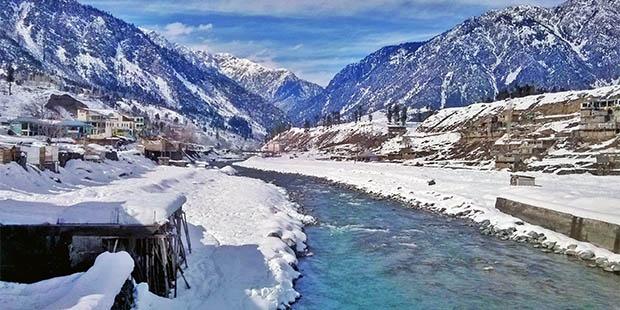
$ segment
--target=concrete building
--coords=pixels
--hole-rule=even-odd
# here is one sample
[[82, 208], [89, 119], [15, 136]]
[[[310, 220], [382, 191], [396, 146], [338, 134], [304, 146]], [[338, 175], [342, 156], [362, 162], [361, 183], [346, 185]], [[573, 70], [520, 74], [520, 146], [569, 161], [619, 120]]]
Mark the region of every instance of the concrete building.
[[273, 141], [268, 142], [263, 148], [264, 151], [270, 153], [277, 154], [281, 154], [279, 153], [283, 152], [283, 148], [282, 144], [278, 141], [271, 140]]
[[51, 138], [66, 138], [64, 137], [80, 139], [91, 133], [91, 125], [75, 120], [65, 120], [61, 121], [55, 120], [38, 119], [30, 117], [20, 117], [10, 122], [10, 130], [14, 135], [21, 136], [43, 136]]
[[405, 126], [395, 125], [392, 124], [388, 125], [388, 137], [391, 138], [392, 138], [405, 135], [407, 132], [407, 127]]
[[90, 124], [92, 127], [92, 134], [88, 137], [95, 139], [104, 139], [119, 136], [135, 138], [144, 128], [144, 117], [133, 117], [111, 110], [89, 109], [78, 109], [77, 114], [78, 120]]
[[620, 131], [620, 100], [616, 99], [604, 99], [585, 102], [582, 104], [580, 112], [581, 122], [580, 120], [579, 136], [584, 140], [593, 142], [600, 141], [605, 141], [614, 138]]

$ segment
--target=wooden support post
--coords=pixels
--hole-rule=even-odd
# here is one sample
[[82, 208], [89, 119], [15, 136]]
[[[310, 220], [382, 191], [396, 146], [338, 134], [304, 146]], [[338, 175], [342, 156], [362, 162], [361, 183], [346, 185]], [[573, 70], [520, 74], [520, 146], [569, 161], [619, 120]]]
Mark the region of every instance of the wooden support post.
[[163, 273], [163, 280], [165, 295], [167, 298], [169, 295], [169, 284], [168, 273], [167, 266], [168, 268], [167, 252], [166, 245], [164, 241], [164, 237], [160, 236], [157, 240], [158, 242], [159, 252], [161, 260], [161, 264]]
[[184, 281], [186, 285], [187, 289], [191, 289], [190, 285], [189, 284], [184, 275], [184, 273], [182, 269], [180, 268], [177, 269], [179, 270]]
[[184, 227], [186, 238], [189, 254], [190, 253], [192, 252], [191, 247], [191, 243], [189, 234], [189, 230], [185, 212], [181, 211], [182, 213], [183, 220], [182, 220]]

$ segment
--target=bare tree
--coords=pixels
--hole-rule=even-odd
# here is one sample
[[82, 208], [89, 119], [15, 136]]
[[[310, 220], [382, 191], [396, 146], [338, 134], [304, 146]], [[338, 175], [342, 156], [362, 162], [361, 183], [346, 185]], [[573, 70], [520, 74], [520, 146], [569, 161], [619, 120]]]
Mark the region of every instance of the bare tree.
[[63, 135], [63, 128], [57, 124], [46, 124], [44, 125], [40, 125], [39, 132], [40, 134], [49, 138], [61, 138]]

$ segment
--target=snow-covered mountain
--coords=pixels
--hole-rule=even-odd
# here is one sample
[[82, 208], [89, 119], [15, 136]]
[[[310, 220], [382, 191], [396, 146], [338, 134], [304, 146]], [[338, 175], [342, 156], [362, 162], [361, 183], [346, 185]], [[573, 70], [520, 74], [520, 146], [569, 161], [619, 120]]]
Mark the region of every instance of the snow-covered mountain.
[[570, 0], [554, 8], [522, 6], [493, 11], [470, 19], [425, 43], [411, 43], [381, 49], [358, 63], [350, 65], [335, 76], [323, 94], [306, 103], [306, 114], [301, 118], [312, 118], [319, 114], [334, 111], [346, 112], [359, 105], [366, 110], [377, 110], [395, 102], [415, 107], [431, 106], [435, 108], [461, 106], [488, 99], [493, 99], [501, 90], [510, 90], [518, 86], [530, 85], [549, 91], [556, 89], [576, 90], [615, 84], [620, 81], [620, 28], [617, 23], [620, 12], [620, 0]]
[[248, 138], [261, 138], [274, 123], [280, 122], [286, 117], [279, 109], [213, 68], [193, 63], [176, 50], [156, 43], [140, 29], [101, 11], [73, 0], [1, 0], [0, 5], [0, 21], [3, 26], [0, 30], [0, 63], [16, 65], [18, 72], [36, 71], [59, 76], [67, 83], [98, 90], [114, 98], [134, 99], [147, 104], [162, 106], [179, 112], [193, 120], [199, 128], [215, 128], [235, 133]]
[[287, 69], [272, 69], [251, 61], [247, 59], [239, 58], [229, 54], [215, 54], [213, 57], [220, 71], [243, 86], [248, 90], [260, 95], [267, 101], [272, 103], [287, 113], [292, 112], [296, 114], [298, 108], [298, 104], [317, 95], [323, 91], [323, 87], [301, 79]]
[[323, 92], [323, 87], [299, 78], [292, 72], [286, 69], [272, 69], [247, 59], [237, 57], [227, 53], [211, 53], [200, 50], [194, 50], [182, 45], [176, 44], [168, 41], [160, 34], [154, 31], [144, 30], [147, 35], [160, 46], [177, 51], [193, 64], [207, 70], [214, 69], [225, 75], [239, 84], [249, 91], [260, 96], [266, 101], [284, 111], [291, 118], [295, 118], [305, 107], [303, 103]]

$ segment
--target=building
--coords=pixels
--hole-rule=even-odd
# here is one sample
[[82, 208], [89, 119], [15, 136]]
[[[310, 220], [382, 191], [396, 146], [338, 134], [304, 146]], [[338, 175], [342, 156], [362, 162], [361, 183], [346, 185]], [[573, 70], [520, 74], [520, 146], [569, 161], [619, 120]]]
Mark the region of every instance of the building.
[[43, 136], [51, 138], [74, 138], [79, 139], [87, 136], [92, 130], [91, 125], [75, 120], [62, 120], [64, 121], [40, 119], [29, 117], [21, 117], [11, 121], [9, 127], [12, 134], [19, 136]]
[[18, 158], [20, 154], [20, 152], [19, 148], [13, 145], [4, 145], [0, 144], [0, 164], [7, 164], [13, 161], [17, 161]]
[[263, 151], [274, 154], [281, 154], [279, 153], [283, 152], [283, 147], [280, 141], [274, 140], [270, 141], [263, 147]]
[[620, 153], [602, 153], [596, 155], [596, 166], [597, 170], [603, 174], [608, 174], [614, 170], [620, 169]]
[[[138, 211], [132, 209], [130, 214], [123, 208], [111, 203], [101, 203], [97, 212], [87, 215], [87, 210], [82, 212], [82, 217], [72, 222], [65, 222], [63, 215], [70, 214], [76, 210], [84, 210], [84, 204], [79, 204], [70, 208], [63, 206], [53, 206], [44, 216], [57, 216], [56, 221], [51, 223], [37, 212], [21, 223], [0, 223], [0, 281], [30, 283], [85, 271], [93, 265], [98, 255], [106, 251], [111, 252], [125, 251], [132, 257], [135, 267], [132, 272], [132, 278], [137, 282], [147, 283], [149, 290], [153, 293], [166, 298], [176, 297], [176, 286], [185, 283], [185, 287], [189, 290], [189, 285], [183, 273], [188, 264], [187, 256], [191, 251], [189, 228], [181, 205], [175, 208], [172, 204], [167, 208], [157, 209], [157, 214], [148, 208], [149, 203], [145, 201], [146, 206]], [[154, 218], [153, 223], [148, 223], [137, 219], [146, 213]], [[0, 208], [4, 213], [14, 207], [9, 204], [2, 204]], [[37, 209], [38, 205], [26, 205], [24, 213]]]
[[170, 160], [182, 160], [185, 155], [181, 143], [170, 141], [164, 138], [159, 137], [154, 139], [142, 139], [141, 146], [143, 149], [144, 156], [148, 158], [161, 164], [165, 165], [169, 164]]
[[495, 169], [500, 170], [508, 169], [511, 171], [518, 171], [525, 170], [525, 165], [521, 156], [517, 154], [513, 154], [509, 153], [510, 154], [500, 154], [496, 155], [495, 160]]
[[605, 141], [614, 138], [620, 131], [620, 100], [616, 99], [603, 99], [585, 102], [582, 104], [580, 112], [580, 121], [579, 136], [586, 141]]
[[77, 110], [77, 119], [92, 126], [92, 131], [89, 137], [93, 139], [105, 139], [117, 136], [136, 138], [137, 134], [143, 131], [144, 127], [144, 117], [132, 117], [112, 110], [90, 109], [81, 108]]
[[406, 126], [394, 125], [388, 125], [388, 137], [391, 138], [392, 138], [405, 135], [407, 132], [407, 128]]

